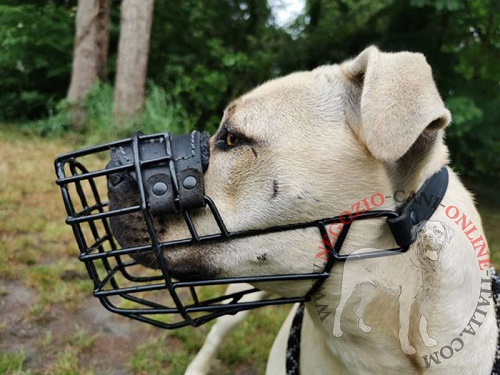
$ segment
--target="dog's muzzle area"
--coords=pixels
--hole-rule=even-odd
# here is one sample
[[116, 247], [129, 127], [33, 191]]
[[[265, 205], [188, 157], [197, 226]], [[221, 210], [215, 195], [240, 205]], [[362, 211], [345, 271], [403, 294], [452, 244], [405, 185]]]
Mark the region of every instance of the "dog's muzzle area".
[[[109, 207], [111, 211], [118, 211], [141, 204], [141, 193], [145, 197], [156, 237], [161, 238], [166, 233], [168, 220], [183, 210], [204, 206], [204, 192], [203, 173], [208, 168], [209, 156], [209, 134], [194, 132], [188, 135], [152, 139], [147, 142], [138, 142], [136, 151], [133, 147], [123, 146], [112, 148], [110, 154], [111, 159], [105, 170], [113, 171], [129, 164], [136, 158], [140, 158], [141, 164], [150, 165], [138, 172], [138, 168], [110, 173], [107, 177]], [[137, 212], [127, 215], [110, 216], [110, 225], [112, 233], [122, 248], [139, 246], [150, 241], [150, 234], [142, 213]], [[179, 265], [176, 270], [172, 268], [172, 262], [169, 262], [169, 272], [177, 278], [192, 279], [209, 276], [207, 272], [202, 272], [200, 267], [191, 269], [185, 265]], [[160, 268], [157, 257], [151, 252], [130, 254], [137, 261], [147, 267]], [[137, 151], [138, 155], [133, 154]]]
[[[367, 211], [353, 217], [337, 216], [292, 224], [251, 230], [229, 231], [214, 201], [205, 192], [204, 174], [209, 164], [209, 134], [196, 132], [177, 136], [167, 133], [151, 135], [137, 134], [131, 138], [77, 151], [62, 155], [55, 160], [55, 168], [67, 214], [67, 224], [71, 225], [83, 261], [94, 286], [94, 294], [109, 311], [161, 327], [171, 329], [188, 325], [197, 326], [223, 315], [264, 306], [309, 301], [329, 275], [334, 263], [346, 260], [349, 254], [341, 254], [341, 249], [353, 220], [386, 218], [399, 247], [363, 254], [360, 259], [404, 253], [414, 241], [414, 219], [427, 220], [431, 213], [410, 204], [399, 212], [384, 210]], [[318, 241], [327, 249], [327, 260], [323, 270], [307, 273], [229, 277], [217, 277], [218, 269], [208, 268], [207, 257], [223, 242], [236, 240], [230, 245], [243, 244], [245, 238], [306, 228], [317, 229]], [[259, 291], [253, 288], [225, 295], [223, 286], [232, 283], [251, 283], [264, 287], [268, 283], [299, 281], [309, 280], [311, 287], [307, 293], [290, 297], [273, 296], [268, 299], [251, 302], [241, 302], [242, 296]], [[200, 233], [193, 220], [195, 214], [212, 216], [216, 230], [212, 233]], [[334, 242], [330, 237], [327, 229], [330, 225], [341, 223], [343, 228]], [[171, 237], [169, 230], [172, 225], [183, 226], [186, 237]], [[437, 177], [447, 179], [447, 175], [445, 170]], [[434, 185], [443, 184], [435, 180]]]
[[[152, 242], [144, 216], [141, 212], [135, 212], [127, 215], [121, 215], [110, 217], [109, 221], [111, 232], [122, 249], [137, 247]], [[125, 172], [110, 174], [107, 179], [109, 204], [110, 211], [117, 211], [140, 204], [140, 193], [137, 181], [133, 173]], [[203, 263], [185, 262], [177, 262], [170, 256], [173, 250], [161, 253], [165, 257], [169, 273], [173, 278], [184, 281], [200, 280], [213, 278], [214, 272], [206, 268]], [[168, 235], [168, 223], [177, 219], [178, 214], [158, 210], [151, 214], [155, 237], [160, 239]], [[142, 265], [149, 268], [160, 269], [161, 265], [155, 252], [150, 251], [129, 254], [133, 259]], [[111, 160], [105, 169], [112, 169], [121, 165], [122, 161], [114, 156], [118, 153], [114, 149], [111, 154]], [[151, 187], [151, 191], [147, 192], [148, 197], [158, 192], [164, 194], [166, 183], [162, 182], [159, 188]]]

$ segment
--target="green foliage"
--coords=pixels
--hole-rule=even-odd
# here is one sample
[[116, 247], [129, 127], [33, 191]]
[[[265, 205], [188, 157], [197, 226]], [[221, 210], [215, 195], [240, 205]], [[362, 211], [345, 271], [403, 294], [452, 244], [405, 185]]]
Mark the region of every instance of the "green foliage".
[[483, 118], [483, 111], [477, 107], [475, 103], [471, 98], [465, 97], [458, 97], [454, 96], [447, 99], [446, 105], [453, 114], [453, 124], [447, 132], [447, 135], [456, 138], [462, 137], [473, 129], [474, 125], [480, 122]]
[[[148, 134], [162, 132], [184, 133], [194, 130], [194, 122], [181, 105], [175, 101], [169, 93], [151, 82], [148, 86], [144, 109], [137, 117], [133, 118], [118, 126], [113, 115], [113, 87], [109, 84], [96, 84], [82, 103], [87, 112], [87, 128], [83, 130], [81, 134], [85, 144], [89, 145], [114, 140], [118, 137], [128, 137], [138, 131]], [[63, 100], [50, 110], [52, 115], [46, 118], [32, 122], [28, 122], [22, 125], [23, 130], [39, 135], [61, 135], [71, 131], [70, 115], [71, 103]]]
[[155, 83], [167, 88], [173, 96], [181, 99], [183, 105], [197, 123], [197, 127], [213, 131], [217, 126], [223, 109], [228, 102], [254, 86], [272, 77], [277, 70], [277, 63], [281, 45], [290, 38], [285, 31], [277, 28], [270, 22], [271, 12], [266, 0], [258, 0], [250, 2], [241, 0], [210, 0], [202, 2], [194, 0], [188, 0], [180, 2], [156, 2], [153, 22], [148, 73]]
[[433, 6], [439, 11], [454, 11], [462, 9], [464, 2], [459, 0], [440, 0], [436, 1], [432, 0], [411, 0], [411, 4], [417, 7]]
[[0, 119], [32, 119], [46, 114], [47, 105], [59, 100], [65, 96], [69, 82], [73, 41], [74, 8], [67, 6], [57, 6], [48, 2], [38, 2], [38, 4], [18, 5], [0, 5]]

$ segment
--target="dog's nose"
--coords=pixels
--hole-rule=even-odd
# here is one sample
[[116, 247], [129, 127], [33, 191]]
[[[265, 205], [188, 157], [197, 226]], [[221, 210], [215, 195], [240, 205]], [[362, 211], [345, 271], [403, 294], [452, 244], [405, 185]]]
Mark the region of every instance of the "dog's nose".
[[[110, 209], [118, 209], [133, 205], [138, 204], [140, 200], [139, 192], [137, 183], [131, 174], [131, 172], [125, 171], [119, 171], [114, 173], [109, 173], [107, 176], [108, 198], [109, 199]], [[106, 167], [107, 170], [125, 165], [116, 158], [117, 157], [112, 156], [111, 160]]]
[[125, 173], [116, 173], [109, 175], [108, 182], [110, 187], [114, 187], [120, 183], [122, 180], [123, 182], [124, 174]]
[[[111, 159], [106, 166], [107, 170], [123, 166], [130, 163], [129, 157], [127, 155], [121, 148], [115, 148], [111, 150]], [[121, 184], [128, 180], [132, 181], [133, 179], [129, 172], [125, 171], [118, 171], [120, 172], [111, 173], [107, 174], [107, 181], [109, 190], [114, 190], [118, 189]]]
[[[127, 172], [116, 172], [118, 173], [114, 173], [108, 174], [107, 178], [108, 184], [108, 188], [113, 188], [117, 186], [124, 180], [126, 173]], [[112, 159], [106, 166], [106, 169], [112, 169], [112, 168], [120, 166], [120, 165], [117, 161]]]

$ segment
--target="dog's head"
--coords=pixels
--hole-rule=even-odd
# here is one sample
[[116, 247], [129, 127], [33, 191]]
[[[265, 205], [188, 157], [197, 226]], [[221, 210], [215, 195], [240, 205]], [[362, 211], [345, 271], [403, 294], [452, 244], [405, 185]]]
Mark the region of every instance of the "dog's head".
[[427, 221], [425, 225], [419, 230], [419, 234], [417, 242], [418, 251], [422, 259], [428, 259], [432, 261], [438, 260], [439, 256], [445, 245], [449, 243], [454, 236], [454, 230], [442, 222], [433, 220], [431, 221]]
[[[335, 216], [346, 210], [351, 211], [354, 203], [377, 192], [391, 192], [397, 189], [413, 190], [447, 161], [447, 152], [442, 140], [442, 129], [450, 122], [450, 114], [443, 104], [435, 85], [430, 68], [421, 54], [405, 52], [397, 53], [384, 53], [372, 46], [355, 58], [338, 65], [323, 66], [311, 71], [296, 73], [267, 82], [229, 104], [224, 112], [219, 129], [210, 142], [210, 163], [205, 175], [206, 194], [215, 202], [230, 231], [256, 229]], [[166, 255], [172, 274], [179, 278], [261, 275], [310, 272], [320, 239], [316, 229], [304, 229], [196, 246], [185, 246], [166, 251]], [[131, 214], [130, 220], [114, 219], [112, 223], [115, 234], [122, 246], [138, 245], [145, 226]], [[172, 216], [163, 218], [156, 223], [162, 240], [186, 238], [189, 234], [182, 218]], [[201, 235], [219, 231], [211, 215], [203, 208], [193, 213], [193, 220]], [[129, 181], [118, 178], [111, 188], [110, 200], [113, 207], [125, 206]], [[287, 288], [292, 293], [308, 290], [310, 284], [295, 283], [297, 289]], [[143, 263], [154, 266], [154, 259], [145, 259]]]

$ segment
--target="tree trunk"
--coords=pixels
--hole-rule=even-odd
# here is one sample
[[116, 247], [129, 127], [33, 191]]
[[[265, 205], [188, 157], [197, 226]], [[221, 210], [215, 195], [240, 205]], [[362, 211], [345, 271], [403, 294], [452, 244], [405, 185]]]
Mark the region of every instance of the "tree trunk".
[[307, 69], [311, 70], [318, 66], [318, 49], [316, 44], [314, 40], [317, 38], [317, 31], [321, 16], [322, 11], [322, 7], [321, 0], [309, 0], [309, 12], [310, 21], [307, 27], [307, 32], [309, 36], [311, 42], [309, 45], [307, 59]]
[[76, 19], [76, 31], [71, 81], [68, 92], [67, 98], [70, 103], [71, 120], [74, 130], [79, 131], [85, 127], [87, 120], [87, 116], [82, 101], [99, 78], [105, 79], [105, 66], [107, 59], [108, 46], [109, 12], [110, 0], [79, 0], [78, 5]]
[[117, 70], [115, 82], [114, 110], [115, 118], [118, 124], [123, 123], [124, 120], [133, 116], [143, 107], [145, 99], [145, 86], [149, 46], [150, 34], [152, 22], [154, 0], [122, 0], [121, 11], [120, 35], [118, 47], [118, 55]]
[[99, 11], [97, 17], [96, 30], [96, 42], [98, 47], [97, 72], [98, 79], [102, 82], [106, 81], [107, 77], [107, 69], [106, 69], [109, 50], [109, 36], [110, 14], [110, 10], [111, 0], [99, 0]]

